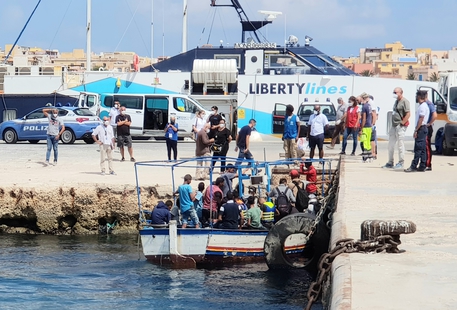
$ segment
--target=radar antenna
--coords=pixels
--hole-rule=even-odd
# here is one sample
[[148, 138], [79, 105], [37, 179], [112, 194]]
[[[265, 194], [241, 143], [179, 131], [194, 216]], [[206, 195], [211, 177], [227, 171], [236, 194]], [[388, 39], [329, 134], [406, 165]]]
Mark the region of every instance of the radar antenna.
[[210, 6], [215, 7], [232, 7], [236, 10], [242, 25], [242, 43], [245, 43], [245, 39], [246, 37], [245, 32], [253, 32], [257, 42], [261, 42], [257, 33], [257, 30], [268, 24], [272, 23], [272, 20], [254, 21], [250, 21], [240, 4], [238, 0], [231, 0], [231, 4], [221, 4], [223, 5], [216, 4], [216, 0], [211, 0]]

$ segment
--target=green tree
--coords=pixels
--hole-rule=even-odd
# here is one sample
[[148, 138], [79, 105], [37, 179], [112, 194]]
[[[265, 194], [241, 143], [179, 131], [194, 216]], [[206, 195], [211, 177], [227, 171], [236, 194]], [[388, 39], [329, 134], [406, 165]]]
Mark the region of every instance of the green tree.
[[430, 75], [429, 80], [431, 82], [437, 82], [439, 79], [439, 75], [435, 72], [434, 72]]
[[373, 71], [369, 70], [365, 70], [360, 73], [361, 76], [370, 77], [374, 75]]
[[414, 73], [410, 73], [408, 74], [406, 79], [409, 80], [416, 80], [416, 77]]

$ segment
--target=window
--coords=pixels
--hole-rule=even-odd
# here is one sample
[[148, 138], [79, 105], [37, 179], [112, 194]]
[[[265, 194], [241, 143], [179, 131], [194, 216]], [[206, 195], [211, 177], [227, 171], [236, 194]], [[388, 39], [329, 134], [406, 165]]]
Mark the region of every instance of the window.
[[120, 103], [120, 105], [125, 107], [128, 109], [135, 109], [142, 110], [143, 108], [143, 97], [139, 96], [114, 96], [114, 101], [118, 100]]
[[68, 112], [67, 110], [63, 110], [59, 109], [58, 112], [58, 116], [63, 117], [61, 116], [65, 116], [69, 113]]
[[184, 112], [195, 113], [198, 111], [197, 107], [194, 103], [189, 100], [185, 98], [175, 97], [174, 99], [173, 97], [174, 108], [179, 111]]
[[35, 111], [26, 116], [26, 119], [36, 119], [45, 118], [44, 113], [43, 114], [42, 110], [38, 110], [36, 111]]
[[85, 102], [87, 107], [89, 107], [89, 108], [94, 106], [96, 102], [96, 97], [93, 95], [87, 95], [86, 98]]
[[288, 55], [270, 55], [270, 67], [302, 67], [306, 65], [301, 61]]
[[[457, 87], [450, 87], [449, 92], [449, 103], [452, 110], [457, 110]], [[439, 97], [439, 98], [443, 101], [441, 97]], [[438, 97], [437, 100], [435, 101], [438, 101]], [[434, 103], [437, 104], [437, 102]]]
[[147, 111], [152, 111], [160, 109], [161, 110], [168, 110], [168, 98], [147, 98], [146, 101], [146, 107]]
[[78, 109], [73, 110], [74, 114], [80, 116], [95, 116], [94, 112], [93, 114], [89, 109], [82, 108], [78, 108]]
[[392, 67], [396, 67], [396, 64], [392, 64]]
[[218, 55], [214, 55], [214, 59], [234, 59], [236, 60], [236, 64], [237, 68], [240, 68], [240, 55], [234, 55], [220, 54]]
[[386, 67], [388, 65], [386, 63], [382, 63], [381, 65], [382, 67]]

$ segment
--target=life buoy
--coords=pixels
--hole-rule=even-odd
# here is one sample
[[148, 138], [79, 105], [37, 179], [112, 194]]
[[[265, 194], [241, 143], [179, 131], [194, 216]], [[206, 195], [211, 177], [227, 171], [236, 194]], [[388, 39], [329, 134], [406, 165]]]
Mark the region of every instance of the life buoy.
[[134, 71], [138, 72], [139, 70], [139, 57], [136, 53], [133, 57], [133, 61]]
[[293, 261], [288, 258], [284, 250], [284, 245], [288, 236], [301, 233], [306, 234], [311, 227], [315, 219], [314, 215], [306, 213], [297, 213], [286, 216], [279, 221], [270, 229], [264, 243], [264, 250], [266, 263], [270, 269], [290, 269], [303, 268], [307, 270], [314, 276], [317, 272], [317, 264], [321, 255], [328, 251], [330, 236], [329, 230], [323, 221], [318, 224], [315, 232], [307, 243], [303, 255], [309, 258], [304, 264], [300, 264]]

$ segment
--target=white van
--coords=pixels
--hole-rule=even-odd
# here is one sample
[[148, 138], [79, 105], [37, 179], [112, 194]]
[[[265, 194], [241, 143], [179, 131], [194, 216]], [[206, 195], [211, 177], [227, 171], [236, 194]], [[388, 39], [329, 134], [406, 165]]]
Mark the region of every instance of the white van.
[[177, 94], [101, 94], [81, 92], [78, 105], [81, 107], [87, 107], [102, 119], [105, 116], [109, 116], [109, 111], [117, 99], [120, 102], [121, 106], [125, 106], [127, 114], [131, 117], [132, 123], [130, 130], [131, 136], [144, 137], [163, 137], [165, 127], [171, 116], [175, 116], [177, 122], [179, 126], [179, 137], [192, 136], [192, 125], [195, 124], [196, 112], [204, 110], [208, 116], [210, 113], [197, 101], [185, 95]]

